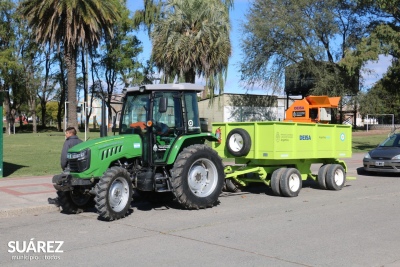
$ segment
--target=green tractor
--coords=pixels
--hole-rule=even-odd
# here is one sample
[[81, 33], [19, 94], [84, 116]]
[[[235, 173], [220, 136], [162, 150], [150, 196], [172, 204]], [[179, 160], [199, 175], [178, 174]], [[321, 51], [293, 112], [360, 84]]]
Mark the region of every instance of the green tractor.
[[184, 208], [191, 209], [201, 209], [215, 205], [222, 190], [225, 178], [222, 160], [215, 151], [207, 145], [206, 141], [212, 142], [218, 140], [214, 134], [201, 131], [197, 100], [197, 94], [204, 90], [203, 86], [192, 84], [155, 84], [131, 88], [124, 90], [123, 105], [119, 127], [119, 135], [106, 137], [85, 141], [69, 149], [68, 156], [69, 169], [60, 174], [53, 177], [53, 185], [57, 191], [59, 203], [65, 213], [79, 213], [88, 208], [95, 206], [100, 217], [106, 220], [115, 220], [126, 216], [130, 209], [134, 190], [144, 194], [157, 196], [168, 194], [173, 195]]

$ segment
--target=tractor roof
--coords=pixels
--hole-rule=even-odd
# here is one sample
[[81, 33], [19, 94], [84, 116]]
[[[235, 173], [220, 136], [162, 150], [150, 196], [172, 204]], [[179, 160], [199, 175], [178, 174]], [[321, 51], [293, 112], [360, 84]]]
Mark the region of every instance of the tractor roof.
[[149, 84], [141, 86], [135, 87], [126, 88], [128, 93], [129, 92], [136, 91], [140, 91], [140, 89], [144, 89], [146, 91], [163, 90], [178, 90], [197, 91], [201, 91], [205, 90], [203, 85], [188, 83], [177, 83], [175, 84]]

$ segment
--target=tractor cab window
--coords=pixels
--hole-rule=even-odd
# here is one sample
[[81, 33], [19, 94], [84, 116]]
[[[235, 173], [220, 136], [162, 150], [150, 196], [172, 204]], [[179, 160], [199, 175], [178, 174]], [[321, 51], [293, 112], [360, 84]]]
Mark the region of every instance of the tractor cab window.
[[146, 132], [146, 122], [149, 118], [149, 113], [150, 101], [149, 94], [141, 94], [139, 95], [128, 95], [125, 104], [123, 111], [123, 116], [121, 119], [121, 125], [120, 134], [135, 133]]
[[188, 133], [199, 133], [201, 132], [200, 125], [199, 114], [197, 101], [197, 96], [196, 92], [185, 93], [184, 101], [186, 114], [186, 128]]
[[153, 113], [153, 123], [155, 126], [158, 135], [164, 136], [173, 135], [176, 127], [180, 127], [179, 123], [177, 122], [180, 115], [179, 113], [176, 113], [176, 105], [179, 104], [179, 100], [175, 100], [174, 93], [170, 92], [165, 92], [161, 93], [157, 93], [154, 98]]

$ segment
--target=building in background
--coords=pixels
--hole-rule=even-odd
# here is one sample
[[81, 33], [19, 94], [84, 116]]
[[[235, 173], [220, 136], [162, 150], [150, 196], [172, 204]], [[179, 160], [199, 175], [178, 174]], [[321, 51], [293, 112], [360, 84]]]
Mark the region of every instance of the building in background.
[[[212, 99], [212, 104], [210, 98], [204, 98], [204, 95], [200, 97], [199, 104], [199, 112], [200, 118], [208, 123], [209, 130], [211, 130], [211, 124], [214, 122], [235, 122], [258, 121], [283, 121], [285, 116], [286, 104], [286, 96], [280, 96], [257, 95], [243, 94], [233, 94], [225, 93]], [[289, 105], [291, 105], [296, 98], [294, 97], [289, 99]]]
[[[112, 121], [109, 121], [108, 108], [105, 109], [106, 113], [106, 124], [108, 129], [111, 129], [114, 120], [117, 128], [119, 127], [119, 121], [123, 103], [122, 102], [122, 94], [116, 94], [112, 95], [111, 104], [111, 108], [112, 116], [111, 114]], [[102, 99], [94, 96], [93, 101], [91, 106], [87, 106], [87, 113], [90, 113], [89, 122], [89, 128], [99, 128], [102, 124], [102, 118], [101, 114], [102, 108]], [[78, 105], [78, 114], [77, 112], [78, 118], [78, 123], [81, 124], [85, 123], [84, 109], [83, 107], [85, 106], [83, 102], [79, 102]]]

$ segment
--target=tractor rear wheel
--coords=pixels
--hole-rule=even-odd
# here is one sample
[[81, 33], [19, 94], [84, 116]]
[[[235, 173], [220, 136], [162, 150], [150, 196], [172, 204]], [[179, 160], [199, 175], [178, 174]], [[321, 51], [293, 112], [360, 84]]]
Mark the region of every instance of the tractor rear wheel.
[[211, 207], [216, 203], [224, 185], [224, 168], [222, 163], [222, 159], [218, 156], [217, 152], [206, 145], [202, 144], [196, 144], [185, 148], [183, 150], [178, 156], [171, 171], [172, 177], [171, 181], [175, 195], [179, 203], [184, 207], [190, 209], [198, 209]]
[[96, 208], [99, 215], [106, 220], [112, 221], [118, 219], [125, 217], [130, 207], [132, 199], [132, 184], [127, 170], [121, 167], [110, 167], [103, 175], [99, 182], [96, 184], [95, 188], [96, 198], [95, 196]]

